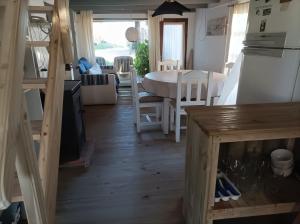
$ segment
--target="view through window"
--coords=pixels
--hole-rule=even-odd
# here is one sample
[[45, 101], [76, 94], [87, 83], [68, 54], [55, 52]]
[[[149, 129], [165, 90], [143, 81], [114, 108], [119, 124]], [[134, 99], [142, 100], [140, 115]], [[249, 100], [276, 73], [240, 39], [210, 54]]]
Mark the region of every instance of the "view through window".
[[164, 24], [163, 40], [162, 59], [165, 60], [178, 60], [180, 64], [180, 65], [184, 65], [184, 24], [177, 24], [175, 23], [171, 24], [166, 23], [168, 24]]
[[128, 42], [125, 36], [126, 30], [130, 27], [135, 27], [139, 30], [140, 36], [140, 41], [142, 42], [148, 39], [148, 26], [147, 21], [134, 21], [95, 21], [93, 24], [94, 39], [95, 49], [95, 53], [96, 57], [102, 57], [106, 60], [106, 65], [113, 65], [114, 58], [120, 56], [130, 56], [135, 58], [135, 54], [136, 44]]
[[186, 19], [175, 19], [169, 18], [171, 19], [164, 19], [160, 24], [160, 28], [162, 32], [161, 35], [161, 51], [162, 60], [178, 60], [181, 67], [183, 68], [185, 67], [186, 59], [187, 32], [188, 20]]

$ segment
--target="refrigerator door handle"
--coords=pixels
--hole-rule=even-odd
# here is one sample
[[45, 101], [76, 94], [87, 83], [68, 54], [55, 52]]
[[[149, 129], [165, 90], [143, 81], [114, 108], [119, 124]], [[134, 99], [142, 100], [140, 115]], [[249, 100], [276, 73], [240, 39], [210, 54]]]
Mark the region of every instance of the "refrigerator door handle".
[[283, 55], [284, 49], [280, 49], [264, 48], [259, 48], [247, 47], [242, 50], [245, 55], [256, 55], [263, 56], [274, 57], [281, 58]]
[[283, 33], [270, 33], [266, 34], [256, 33], [248, 33], [244, 42], [243, 42], [246, 47], [260, 47], [265, 48], [263, 47], [270, 48], [284, 48], [286, 39], [286, 33], [282, 32]]

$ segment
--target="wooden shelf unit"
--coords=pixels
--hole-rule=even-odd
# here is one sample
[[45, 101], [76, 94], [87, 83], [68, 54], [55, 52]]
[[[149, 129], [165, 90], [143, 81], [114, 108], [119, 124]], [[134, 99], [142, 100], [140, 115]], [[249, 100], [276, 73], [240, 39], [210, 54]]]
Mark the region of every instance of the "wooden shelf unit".
[[184, 201], [184, 213], [187, 224], [202, 224], [211, 223], [215, 220], [276, 214], [300, 212], [300, 181], [293, 176], [288, 178], [275, 180], [272, 176], [271, 172], [264, 180], [266, 185], [277, 184], [280, 192], [272, 194], [268, 193], [263, 189], [251, 193], [242, 191], [242, 197], [237, 201], [214, 203], [216, 179], [218, 168], [218, 164], [220, 153], [226, 147], [220, 147], [224, 144], [229, 144], [281, 139], [281, 141], [291, 139], [300, 138], [300, 103], [283, 103], [281, 104], [267, 104], [235, 106], [207, 107], [192, 107], [187, 109], [188, 117], [188, 124], [186, 162], [186, 177]]

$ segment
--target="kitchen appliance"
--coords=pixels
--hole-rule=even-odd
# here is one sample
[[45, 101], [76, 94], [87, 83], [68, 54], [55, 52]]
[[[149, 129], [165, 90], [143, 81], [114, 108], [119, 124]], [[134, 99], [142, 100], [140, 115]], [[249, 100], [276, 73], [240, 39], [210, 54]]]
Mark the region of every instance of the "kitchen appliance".
[[251, 0], [250, 3], [247, 34], [244, 43], [245, 47], [243, 50], [244, 55], [241, 70], [237, 100], [237, 104], [261, 103], [282, 102], [300, 101], [300, 27], [299, 23], [300, 19], [300, 0], [292, 0], [288, 1], [276, 0]]

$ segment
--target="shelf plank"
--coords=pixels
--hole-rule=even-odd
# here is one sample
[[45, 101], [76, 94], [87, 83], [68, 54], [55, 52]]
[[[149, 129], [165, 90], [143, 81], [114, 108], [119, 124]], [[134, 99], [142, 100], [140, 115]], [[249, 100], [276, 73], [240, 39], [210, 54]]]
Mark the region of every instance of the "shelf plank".
[[278, 214], [296, 212], [300, 211], [300, 181], [295, 178], [296, 177], [291, 176], [287, 178], [278, 178], [273, 177], [271, 172], [265, 179], [262, 189], [258, 189], [248, 192], [242, 193], [246, 191], [241, 190], [242, 196], [239, 200], [235, 201], [223, 202], [215, 203], [214, 207], [210, 210], [208, 214], [209, 218], [213, 220], [234, 218], [241, 217], [259, 216], [266, 215]]
[[47, 79], [45, 78], [41, 78], [37, 79], [27, 79], [23, 80], [23, 89], [46, 89], [47, 83]]
[[50, 42], [48, 41], [26, 41], [26, 45], [30, 47], [48, 47]]
[[29, 12], [32, 13], [48, 13], [53, 12], [53, 8], [54, 10], [53, 6], [29, 6], [28, 9]]
[[247, 217], [256, 216], [270, 215], [277, 214], [291, 213], [296, 212], [300, 212], [300, 203], [290, 202], [292, 203], [281, 203], [273, 204], [261, 205], [246, 207], [231, 208], [221, 209], [212, 210], [208, 212], [208, 218], [211, 220], [217, 220], [235, 218]]

